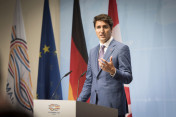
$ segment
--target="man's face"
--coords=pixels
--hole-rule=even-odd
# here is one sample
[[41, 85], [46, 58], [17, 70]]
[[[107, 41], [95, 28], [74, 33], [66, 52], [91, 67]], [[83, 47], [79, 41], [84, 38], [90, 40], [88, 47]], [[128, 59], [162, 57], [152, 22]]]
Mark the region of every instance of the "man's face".
[[95, 28], [96, 34], [99, 39], [101, 43], [105, 43], [106, 42], [110, 39], [112, 31], [108, 23], [107, 23], [103, 21], [96, 21]]

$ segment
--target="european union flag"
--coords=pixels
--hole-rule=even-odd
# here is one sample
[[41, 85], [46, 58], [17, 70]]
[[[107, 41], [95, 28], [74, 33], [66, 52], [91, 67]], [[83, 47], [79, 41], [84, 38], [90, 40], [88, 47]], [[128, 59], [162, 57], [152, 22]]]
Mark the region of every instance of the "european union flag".
[[[44, 6], [43, 17], [42, 31], [41, 38], [40, 52], [39, 63], [38, 79], [37, 90], [37, 98], [40, 99], [57, 99], [62, 100], [62, 93], [61, 84], [58, 88], [55, 93], [55, 90], [57, 86], [60, 81], [60, 75], [58, 62], [54, 38], [52, 25], [50, 13], [48, 0], [45, 0]], [[54, 93], [55, 95], [52, 94]]]

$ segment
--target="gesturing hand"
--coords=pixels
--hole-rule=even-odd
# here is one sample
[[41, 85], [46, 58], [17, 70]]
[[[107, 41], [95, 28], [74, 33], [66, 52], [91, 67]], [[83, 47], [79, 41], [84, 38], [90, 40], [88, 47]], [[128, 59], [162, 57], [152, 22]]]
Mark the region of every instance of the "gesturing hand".
[[110, 73], [112, 76], [114, 74], [116, 69], [115, 68], [113, 64], [112, 57], [111, 55], [110, 60], [110, 62], [108, 62], [102, 58], [100, 59], [98, 59], [100, 68], [105, 71]]

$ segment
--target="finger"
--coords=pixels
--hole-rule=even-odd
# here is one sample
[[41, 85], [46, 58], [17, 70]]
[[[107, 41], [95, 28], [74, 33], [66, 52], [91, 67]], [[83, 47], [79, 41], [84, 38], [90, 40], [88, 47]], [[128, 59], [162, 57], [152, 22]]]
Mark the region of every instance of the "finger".
[[100, 68], [103, 64], [103, 62], [99, 59], [98, 58], [99, 64]]
[[101, 59], [98, 59], [99, 63], [102, 64], [103, 63]]
[[105, 63], [103, 64], [108, 64], [107, 61], [101, 58], [101, 60]]
[[99, 65], [102, 69], [102, 65], [104, 67], [107, 65], [105, 63], [100, 60], [99, 61]]
[[110, 62], [112, 62], [112, 55], [110, 58]]
[[112, 55], [110, 58], [110, 63], [113, 63], [112, 59]]

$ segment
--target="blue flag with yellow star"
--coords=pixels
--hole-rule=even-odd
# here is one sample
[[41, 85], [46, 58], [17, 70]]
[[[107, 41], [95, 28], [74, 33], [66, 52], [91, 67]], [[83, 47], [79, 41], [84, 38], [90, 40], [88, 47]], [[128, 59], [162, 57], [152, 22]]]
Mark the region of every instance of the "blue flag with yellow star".
[[62, 100], [62, 94], [61, 83], [57, 89], [57, 87], [60, 82], [60, 75], [58, 62], [56, 50], [54, 36], [52, 26], [51, 18], [50, 13], [48, 0], [45, 0], [44, 6], [43, 17], [42, 31], [41, 38], [40, 52], [39, 61], [38, 79], [37, 88], [37, 98], [40, 99], [57, 99]]

